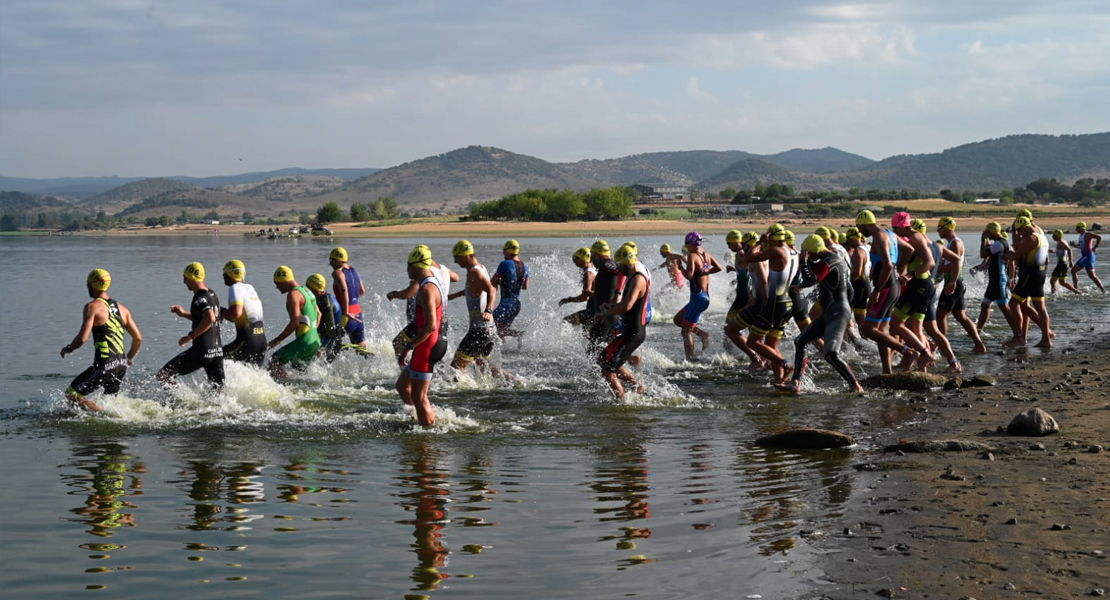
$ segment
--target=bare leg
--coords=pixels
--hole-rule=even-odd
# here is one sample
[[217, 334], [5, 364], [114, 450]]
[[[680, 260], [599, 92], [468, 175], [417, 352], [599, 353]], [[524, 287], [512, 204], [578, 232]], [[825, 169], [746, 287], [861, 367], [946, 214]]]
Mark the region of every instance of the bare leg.
[[1036, 347], [1041, 348], [1052, 348], [1051, 340], [1056, 336], [1051, 329], [1050, 318], [1044, 300], [1041, 300], [1030, 300], [1031, 309], [1033, 313], [1030, 318], [1040, 327], [1042, 334], [1042, 338]]
[[955, 320], [962, 325], [969, 338], [971, 338], [975, 345], [972, 352], [976, 354], [985, 354], [987, 350], [975, 325], [970, 319], [966, 312], [961, 310], [953, 313]]
[[67, 392], [66, 398], [70, 403], [76, 405], [78, 408], [87, 412], [97, 412], [101, 410], [100, 406], [94, 402]]

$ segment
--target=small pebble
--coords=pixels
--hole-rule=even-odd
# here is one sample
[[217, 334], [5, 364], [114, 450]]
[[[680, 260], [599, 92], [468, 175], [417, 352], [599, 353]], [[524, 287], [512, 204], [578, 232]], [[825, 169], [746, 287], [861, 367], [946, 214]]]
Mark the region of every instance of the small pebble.
[[1093, 590], [1092, 589], [1091, 595], [1094, 596], [1103, 596], [1105, 595], [1105, 591], [1101, 588], [1097, 588]]
[[1017, 589], [1015, 585], [1011, 583], [1006, 583], [1003, 587], [1003, 589], [1008, 590], [1015, 590]]
[[1008, 520], [1007, 520], [1005, 524], [1010, 525], [1015, 525], [1018, 523], [1017, 522], [1016, 518], [1012, 518]]
[[1091, 453], [1095, 454], [1100, 453], [1103, 451], [1103, 447], [1100, 445], [1092, 445], [1088, 448], [1088, 452]]
[[1034, 451], [1044, 451], [1047, 449], [1046, 448], [1043, 444], [1039, 443], [1034, 443], [1029, 446], [1029, 450]]
[[1069, 525], [1056, 523], [1051, 526], [1051, 530], [1057, 531], [1069, 530], [1073, 528]]

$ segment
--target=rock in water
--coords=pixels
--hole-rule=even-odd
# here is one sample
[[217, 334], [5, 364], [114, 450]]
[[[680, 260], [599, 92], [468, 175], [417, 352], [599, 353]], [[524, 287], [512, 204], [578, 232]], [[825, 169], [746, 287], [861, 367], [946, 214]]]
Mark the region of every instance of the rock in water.
[[1040, 437], [1060, 432], [1059, 425], [1051, 415], [1039, 408], [1034, 408], [1016, 416], [1007, 427], [1007, 432], [1011, 435]]
[[845, 447], [855, 444], [855, 440], [851, 436], [834, 431], [811, 429], [798, 429], [763, 437], [755, 441], [756, 445], [775, 448], [804, 449], [816, 449]]
[[864, 387], [871, 389], [878, 388], [885, 389], [919, 391], [927, 391], [933, 388], [939, 388], [944, 386], [949, 379], [945, 376], [932, 373], [911, 372], [907, 373], [880, 374], [869, 377], [861, 382]]

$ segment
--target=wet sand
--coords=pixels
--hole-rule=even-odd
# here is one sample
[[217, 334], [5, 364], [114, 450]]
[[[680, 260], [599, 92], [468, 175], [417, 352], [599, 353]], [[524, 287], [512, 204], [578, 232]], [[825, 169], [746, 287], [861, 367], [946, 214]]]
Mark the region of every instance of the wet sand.
[[[829, 584], [817, 587], [811, 598], [1011, 598], [1028, 597], [1055, 598], [1097, 597], [1099, 589], [1110, 595], [1110, 341], [1110, 323], [1092, 323], [1091, 342], [1080, 352], [1070, 349], [1007, 351], [1007, 372], [997, 374], [998, 385], [918, 395], [912, 405], [920, 417], [914, 423], [860, 445], [869, 448], [856, 456], [863, 489], [836, 530], [818, 533], [814, 544], [828, 553], [823, 566]], [[1001, 434], [1014, 416], [1035, 407], [1045, 410], [1059, 422], [1061, 433], [1037, 438]], [[947, 440], [971, 440], [996, 447], [989, 455], [982, 451], [915, 453], [884, 452], [882, 447], [906, 441]]]

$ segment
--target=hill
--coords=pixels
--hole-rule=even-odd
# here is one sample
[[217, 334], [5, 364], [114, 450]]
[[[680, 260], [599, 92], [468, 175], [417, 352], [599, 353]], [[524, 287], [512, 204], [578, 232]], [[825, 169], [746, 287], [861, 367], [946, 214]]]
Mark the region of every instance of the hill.
[[68, 209], [73, 208], [73, 203], [51, 196], [44, 196], [19, 192], [0, 192], [0, 211], [9, 212], [34, 211], [56, 209]]
[[605, 185], [631, 185], [639, 183], [664, 183], [680, 185], [691, 185], [716, 174], [737, 161], [746, 158], [755, 158], [759, 156], [741, 151], [676, 151], [639, 154], [620, 158], [599, 160], [590, 159], [562, 165], [582, 180], [601, 182]]
[[294, 207], [284, 203], [273, 204], [264, 199], [239, 196], [225, 192], [191, 186], [186, 189], [167, 190], [131, 203], [119, 209], [113, 216], [120, 218], [133, 216], [142, 219], [149, 217], [171, 216], [176, 217], [183, 211], [198, 217], [214, 211], [224, 217], [237, 217], [246, 212], [262, 215], [271, 215]]
[[765, 161], [795, 171], [814, 173], [853, 171], [865, 169], [874, 166], [877, 162], [868, 158], [830, 147], [819, 149], [795, 149], [772, 155], [761, 157]]
[[766, 184], [777, 183], [794, 186], [796, 188], [806, 188], [820, 178], [813, 176], [809, 176], [759, 159], [749, 158], [735, 162], [713, 177], [699, 183], [698, 188], [707, 192], [711, 192], [731, 187], [739, 189], [744, 188], [751, 188], [758, 184]]
[[244, 197], [264, 198], [270, 200], [290, 201], [318, 196], [342, 187], [346, 180], [338, 177], [292, 175], [272, 178], [257, 182], [226, 185], [217, 188], [222, 191]]
[[196, 186], [175, 180], [162, 178], [151, 178], [132, 182], [94, 196], [83, 201], [86, 206], [95, 207], [110, 212], [114, 212], [151, 197], [171, 192], [181, 192], [196, 189]]

